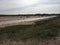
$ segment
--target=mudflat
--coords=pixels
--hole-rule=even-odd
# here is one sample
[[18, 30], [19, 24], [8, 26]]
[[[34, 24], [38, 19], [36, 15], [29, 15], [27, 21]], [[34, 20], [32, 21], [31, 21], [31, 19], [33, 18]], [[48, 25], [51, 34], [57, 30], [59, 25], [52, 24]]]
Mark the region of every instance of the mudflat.
[[[18, 20], [22, 20], [30, 18], [34, 18], [35, 17], [36, 18], [40, 16], [0, 16], [0, 24], [2, 22], [11, 21]], [[15, 23], [4, 25], [0, 25], [0, 27], [2, 27], [14, 25], [20, 25], [18, 24], [23, 25], [30, 25], [35, 23], [33, 22], [18, 22], [20, 23]]]
[[3, 27], [13, 25], [20, 25], [18, 24], [23, 25], [27, 25], [36, 24], [33, 22], [40, 20], [41, 20], [45, 19], [43, 20], [47, 19], [52, 18], [57, 16], [42, 16], [44, 17], [38, 16], [3, 16], [1, 17], [0, 18], [0, 27], [3, 26]]
[[25, 19], [25, 17], [17, 16], [3, 16], [1, 17], [0, 18], [0, 22], [3, 21], [15, 20], [21, 19]]

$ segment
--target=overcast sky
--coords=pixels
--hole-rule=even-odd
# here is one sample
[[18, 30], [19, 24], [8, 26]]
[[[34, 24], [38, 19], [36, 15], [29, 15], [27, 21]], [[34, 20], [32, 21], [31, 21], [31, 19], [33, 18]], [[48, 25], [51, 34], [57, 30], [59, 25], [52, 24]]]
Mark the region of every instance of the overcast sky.
[[0, 0], [0, 14], [28, 14], [41, 13], [60, 13], [60, 0]]

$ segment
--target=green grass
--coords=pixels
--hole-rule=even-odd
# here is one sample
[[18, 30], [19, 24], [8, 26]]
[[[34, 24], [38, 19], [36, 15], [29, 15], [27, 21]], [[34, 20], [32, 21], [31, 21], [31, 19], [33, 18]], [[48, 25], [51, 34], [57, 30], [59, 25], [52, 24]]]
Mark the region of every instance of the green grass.
[[[54, 18], [46, 20], [35, 22], [37, 24], [33, 25], [19, 25], [6, 27], [4, 28], [0, 28], [0, 36], [1, 36], [5, 37], [2, 35], [6, 34], [7, 38], [10, 39], [15, 40], [19, 40], [32, 39], [51, 39], [57, 37], [59, 35], [60, 27], [60, 17], [55, 17], [57, 18]], [[0, 39], [1, 39], [1, 38], [0, 37]]]

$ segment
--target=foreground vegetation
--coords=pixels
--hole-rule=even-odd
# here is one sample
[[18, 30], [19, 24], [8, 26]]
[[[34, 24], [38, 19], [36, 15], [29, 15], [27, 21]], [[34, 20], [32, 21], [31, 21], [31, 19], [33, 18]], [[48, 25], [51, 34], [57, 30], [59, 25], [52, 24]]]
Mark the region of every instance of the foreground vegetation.
[[58, 35], [59, 37], [60, 25], [60, 17], [56, 17], [51, 19], [40, 21], [35, 22], [35, 25], [21, 25], [11, 26], [3, 28], [0, 28], [0, 40], [4, 38], [10, 39], [13, 40], [20, 40], [33, 39], [40, 39], [44, 40], [49, 39], [55, 39]]

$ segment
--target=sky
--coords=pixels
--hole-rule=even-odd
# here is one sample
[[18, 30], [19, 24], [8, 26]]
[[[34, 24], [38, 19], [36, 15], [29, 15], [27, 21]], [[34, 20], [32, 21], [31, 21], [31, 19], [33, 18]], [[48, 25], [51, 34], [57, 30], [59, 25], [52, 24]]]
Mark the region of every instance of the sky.
[[30, 14], [43, 13], [49, 13], [47, 14], [56, 13], [60, 13], [60, 0], [0, 0], [0, 14]]

